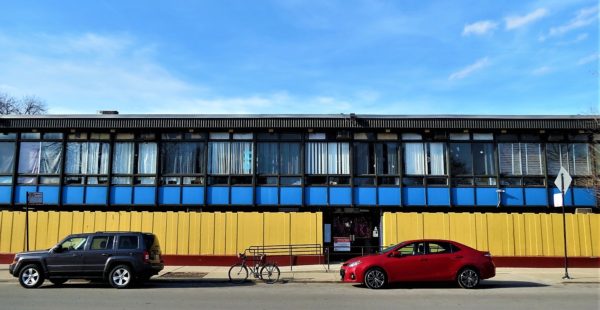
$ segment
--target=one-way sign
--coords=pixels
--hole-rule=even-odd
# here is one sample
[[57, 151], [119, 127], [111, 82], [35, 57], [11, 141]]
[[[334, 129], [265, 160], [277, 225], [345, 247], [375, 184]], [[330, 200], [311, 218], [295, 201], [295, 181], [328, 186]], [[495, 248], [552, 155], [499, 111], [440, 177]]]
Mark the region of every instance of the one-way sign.
[[566, 193], [571, 184], [572, 180], [572, 178], [568, 172], [565, 168], [561, 166], [561, 168], [556, 179], [554, 183], [559, 190], [563, 192], [563, 194], [567, 194]]

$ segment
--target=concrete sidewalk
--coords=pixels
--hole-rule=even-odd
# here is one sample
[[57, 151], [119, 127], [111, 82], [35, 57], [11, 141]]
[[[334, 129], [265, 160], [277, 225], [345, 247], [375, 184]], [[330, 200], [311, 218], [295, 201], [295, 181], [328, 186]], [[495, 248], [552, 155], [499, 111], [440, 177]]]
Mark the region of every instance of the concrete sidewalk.
[[[558, 268], [497, 268], [496, 273], [496, 277], [489, 279], [497, 282], [502, 281], [510, 282], [535, 283], [543, 285], [578, 284], [597, 284], [600, 288], [600, 269], [596, 268], [569, 268], [569, 274], [572, 279], [563, 281], [564, 269]], [[165, 266], [165, 269], [152, 279], [164, 281], [228, 281], [228, 273], [229, 267], [201, 266]], [[339, 274], [340, 264], [333, 264], [329, 266], [329, 271], [327, 265], [314, 265], [294, 266], [291, 268], [287, 266], [280, 267], [281, 273], [280, 279], [284, 282], [309, 283], [331, 283], [340, 282], [340, 278]], [[8, 273], [8, 265], [0, 265], [0, 282], [16, 282], [17, 280]], [[251, 274], [249, 279], [254, 280]]]

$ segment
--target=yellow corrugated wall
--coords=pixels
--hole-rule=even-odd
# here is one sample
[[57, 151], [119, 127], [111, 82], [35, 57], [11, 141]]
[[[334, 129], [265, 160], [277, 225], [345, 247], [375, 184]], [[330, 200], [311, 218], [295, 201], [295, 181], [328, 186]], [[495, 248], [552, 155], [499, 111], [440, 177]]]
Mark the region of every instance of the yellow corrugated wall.
[[[455, 240], [477, 249], [490, 252], [496, 256], [564, 256], [562, 214], [512, 213], [399, 213], [385, 212], [383, 218], [383, 245], [393, 244], [406, 240], [425, 238], [435, 238]], [[573, 256], [589, 257], [600, 256], [600, 214], [566, 214], [568, 255]]]
[[[33, 211], [29, 213], [30, 237], [30, 250], [49, 248], [66, 236], [73, 233], [100, 231], [138, 231], [151, 232], [157, 235], [164, 254], [183, 255], [234, 255], [253, 245], [298, 244], [322, 244], [323, 237], [322, 224], [322, 213], [300, 212], [261, 212], [214, 212], [101, 212], [86, 211], [82, 212]], [[0, 253], [14, 253], [25, 250], [25, 212], [0, 211]]]

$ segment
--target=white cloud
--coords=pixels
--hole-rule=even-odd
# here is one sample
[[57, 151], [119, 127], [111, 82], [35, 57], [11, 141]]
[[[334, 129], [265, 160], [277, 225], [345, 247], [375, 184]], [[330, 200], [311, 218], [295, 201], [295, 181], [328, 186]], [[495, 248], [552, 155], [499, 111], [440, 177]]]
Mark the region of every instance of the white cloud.
[[598, 7], [590, 7], [579, 10], [574, 17], [570, 21], [563, 25], [550, 28], [548, 35], [549, 37], [562, 35], [573, 30], [587, 26], [593, 23], [598, 17]]
[[448, 79], [451, 80], [456, 80], [465, 78], [477, 71], [478, 71], [488, 66], [490, 62], [489, 61], [488, 57], [485, 57], [478, 60], [474, 63], [463, 68], [451, 74]]
[[553, 71], [551, 67], [546, 66], [542, 66], [535, 69], [531, 72], [532, 74], [538, 76], [545, 75], [552, 72]]
[[480, 21], [470, 24], [464, 26], [462, 34], [463, 36], [472, 35], [482, 35], [487, 33], [496, 29], [498, 24], [495, 22], [488, 20], [483, 20], [485, 21]]
[[506, 28], [508, 30], [519, 28], [535, 21], [544, 17], [548, 14], [548, 10], [544, 8], [539, 8], [532, 12], [523, 16], [510, 16], [505, 18]]
[[597, 61], [600, 59], [600, 55], [599, 53], [596, 53], [589, 55], [578, 60], [577, 65], [584, 65], [592, 62]]

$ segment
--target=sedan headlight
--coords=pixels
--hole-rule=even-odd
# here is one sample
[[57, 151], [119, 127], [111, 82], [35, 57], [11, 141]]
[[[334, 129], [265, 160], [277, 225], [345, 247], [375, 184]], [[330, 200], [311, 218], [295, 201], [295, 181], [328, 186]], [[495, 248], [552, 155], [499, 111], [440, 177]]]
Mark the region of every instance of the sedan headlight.
[[353, 268], [359, 265], [360, 263], [361, 265], [361, 261], [360, 260], [358, 261], [353, 262], [348, 265], [349, 268]]

